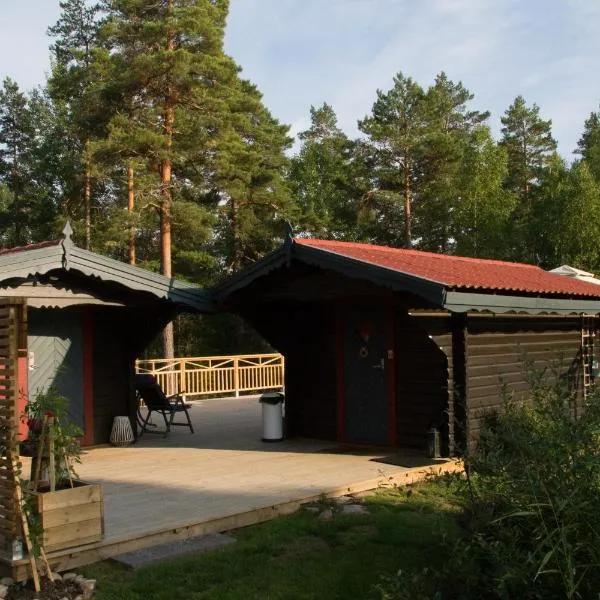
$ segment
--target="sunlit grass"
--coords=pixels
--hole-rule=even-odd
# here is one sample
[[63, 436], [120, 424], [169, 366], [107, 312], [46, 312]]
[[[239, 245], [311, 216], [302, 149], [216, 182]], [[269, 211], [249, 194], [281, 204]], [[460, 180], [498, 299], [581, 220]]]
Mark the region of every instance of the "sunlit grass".
[[97, 600], [164, 600], [181, 599], [224, 600], [365, 599], [378, 597], [373, 587], [383, 575], [395, 573], [401, 568], [417, 569], [444, 561], [447, 546], [442, 541], [457, 534], [456, 514], [451, 495], [444, 484], [430, 484], [402, 489], [384, 489], [363, 499], [369, 513], [361, 515], [335, 514], [331, 520], [324, 521], [305, 511], [233, 532], [236, 543], [206, 554], [190, 555], [135, 571], [130, 571], [110, 561], [85, 568], [86, 575], [98, 579]]

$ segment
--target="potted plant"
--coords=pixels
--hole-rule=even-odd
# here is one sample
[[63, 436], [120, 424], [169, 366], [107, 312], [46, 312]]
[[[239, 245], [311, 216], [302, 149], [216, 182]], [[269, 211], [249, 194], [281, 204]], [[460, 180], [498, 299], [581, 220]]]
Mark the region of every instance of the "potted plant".
[[79, 439], [82, 434], [81, 430], [69, 421], [66, 412], [68, 400], [51, 387], [46, 392], [38, 393], [33, 401], [27, 404], [24, 417], [27, 421], [29, 433], [27, 440], [21, 445], [24, 450], [29, 450], [32, 457], [30, 478], [24, 489], [26, 507], [31, 525], [31, 536], [39, 538], [31, 541], [43, 548], [46, 553], [57, 550], [99, 541], [104, 536], [103, 509], [103, 492], [100, 484], [85, 483], [78, 478], [73, 466], [81, 461]]

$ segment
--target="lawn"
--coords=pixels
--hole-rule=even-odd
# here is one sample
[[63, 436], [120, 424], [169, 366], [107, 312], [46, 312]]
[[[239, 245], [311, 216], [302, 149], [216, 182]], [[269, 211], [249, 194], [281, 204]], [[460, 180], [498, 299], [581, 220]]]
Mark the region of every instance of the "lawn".
[[400, 569], [421, 570], [426, 567], [438, 565], [447, 559], [450, 544], [444, 543], [458, 535], [457, 511], [452, 494], [442, 481], [397, 489], [382, 489], [362, 499], [369, 512], [359, 515], [343, 515], [336, 511], [331, 519], [325, 521], [303, 509], [292, 515], [233, 532], [235, 543], [207, 554], [189, 555], [161, 564], [131, 572], [110, 560], [85, 568], [85, 576], [98, 579], [97, 600], [170, 600], [174, 599], [219, 600], [372, 599], [380, 597], [375, 587], [382, 576], [394, 574]]

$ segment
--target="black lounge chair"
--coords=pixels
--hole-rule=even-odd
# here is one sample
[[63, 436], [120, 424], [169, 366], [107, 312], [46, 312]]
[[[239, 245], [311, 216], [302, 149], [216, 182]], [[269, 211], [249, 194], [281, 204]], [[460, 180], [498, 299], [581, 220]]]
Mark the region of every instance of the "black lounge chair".
[[[145, 417], [139, 410], [139, 403], [138, 406], [138, 420], [140, 427], [140, 438], [145, 432], [154, 433], [163, 433], [165, 438], [169, 432], [172, 426], [183, 426], [189, 427], [192, 434], [194, 431], [188, 411], [189, 406], [184, 401], [181, 395], [177, 394], [170, 396], [166, 396], [154, 376], [149, 374], [138, 374], [134, 376], [135, 378], [135, 386], [138, 399], [143, 401], [147, 409]], [[149, 422], [153, 412], [160, 413], [164, 419], [165, 425], [165, 431], [149, 429], [148, 427], [155, 427], [157, 426]], [[177, 422], [173, 419], [177, 413], [185, 413], [187, 422]]]

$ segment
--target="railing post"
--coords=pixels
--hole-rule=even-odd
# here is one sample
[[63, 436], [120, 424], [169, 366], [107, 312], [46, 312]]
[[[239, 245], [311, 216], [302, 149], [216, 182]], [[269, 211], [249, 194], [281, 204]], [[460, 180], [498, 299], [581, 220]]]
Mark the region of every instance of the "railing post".
[[180, 377], [178, 394], [183, 394], [185, 398], [186, 391], [186, 362], [183, 358], [180, 363]]
[[234, 392], [236, 399], [237, 397], [238, 399], [240, 390], [239, 389], [239, 357], [236, 356], [234, 359]]

